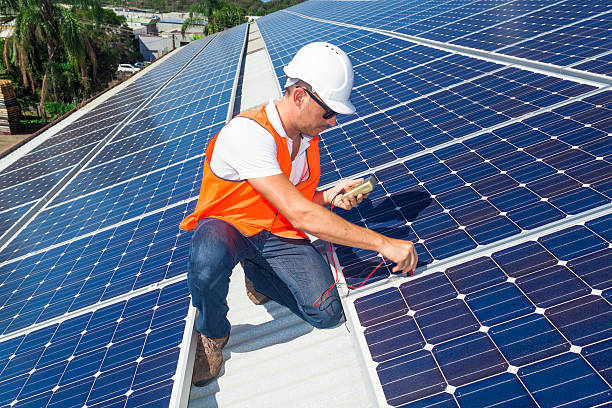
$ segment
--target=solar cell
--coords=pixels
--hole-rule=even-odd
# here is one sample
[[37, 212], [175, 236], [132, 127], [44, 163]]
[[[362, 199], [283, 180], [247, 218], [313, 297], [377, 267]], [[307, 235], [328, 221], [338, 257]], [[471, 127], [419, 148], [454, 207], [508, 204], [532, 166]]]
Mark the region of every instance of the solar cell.
[[582, 356], [571, 353], [566, 353], [521, 369], [518, 375], [536, 401], [540, 404], [547, 404], [553, 405], [567, 404], [581, 406], [594, 406], [609, 401], [610, 397], [609, 387], [585, 360]]

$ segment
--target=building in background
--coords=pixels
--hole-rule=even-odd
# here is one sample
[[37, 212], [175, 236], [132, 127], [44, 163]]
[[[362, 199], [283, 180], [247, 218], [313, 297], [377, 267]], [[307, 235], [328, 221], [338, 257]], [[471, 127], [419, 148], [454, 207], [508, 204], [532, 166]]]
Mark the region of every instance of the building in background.
[[137, 9], [133, 8], [111, 8], [117, 14], [126, 17], [128, 26], [132, 29], [134, 34], [139, 41], [140, 45], [140, 51], [143, 56], [143, 61], [152, 61], [168, 52], [176, 48], [187, 44], [203, 35], [206, 21], [203, 21], [203, 25], [190, 27], [188, 32], [183, 35], [181, 33], [181, 28], [189, 13], [182, 12], [157, 13], [150, 10]]

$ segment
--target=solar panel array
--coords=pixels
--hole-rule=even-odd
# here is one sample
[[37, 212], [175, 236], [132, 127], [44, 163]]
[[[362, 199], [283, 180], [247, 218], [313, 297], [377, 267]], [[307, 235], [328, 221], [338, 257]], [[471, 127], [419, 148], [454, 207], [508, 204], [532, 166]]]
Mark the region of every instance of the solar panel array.
[[[351, 98], [358, 109], [354, 115], [339, 115], [338, 126], [321, 133], [322, 184], [329, 187], [338, 180], [374, 174], [380, 183], [359, 207], [338, 214], [355, 223], [396, 238], [412, 240], [420, 257], [415, 279], [391, 273], [392, 263], [386, 262], [360, 290], [348, 292], [343, 302], [379, 405], [409, 407], [538, 406], [599, 406], [612, 400], [610, 351], [612, 324], [610, 251], [612, 223], [612, 95], [609, 65], [605, 63], [610, 47], [610, 3], [519, 1], [309, 1], [257, 21], [281, 85], [286, 81], [282, 69], [305, 42], [330, 41], [347, 52], [354, 65], [355, 81]], [[382, 259], [375, 252], [340, 246], [335, 249], [345, 283], [358, 286]]]
[[[282, 69], [303, 44], [313, 41], [330, 41], [347, 52], [356, 70], [352, 98], [358, 112], [338, 117], [339, 125], [320, 134], [322, 188], [342, 179], [375, 174], [380, 184], [358, 208], [339, 214], [353, 222], [397, 238], [413, 240], [420, 256], [415, 279], [394, 275], [386, 262], [360, 291], [348, 293], [344, 305], [371, 381], [372, 391], [380, 406], [424, 407], [517, 406], [598, 406], [612, 400], [610, 359], [612, 286], [610, 263], [612, 176], [612, 93], [610, 87], [611, 5], [607, 2], [452, 0], [407, 2], [399, 0], [343, 1], [308, 1], [256, 21], [281, 86], [286, 79]], [[245, 24], [190, 44], [145, 70], [134, 81], [0, 172], [0, 273], [0, 407], [167, 406], [176, 401], [190, 334], [189, 301], [185, 278], [191, 234], [179, 231], [178, 222], [194, 208], [200, 186], [205, 144], [229, 118], [246, 39]], [[380, 260], [376, 253], [340, 246], [335, 250], [345, 282], [358, 285]]]
[[176, 67], [185, 65], [199, 49], [194, 46], [189, 49], [170, 57], [160, 62], [156, 69], [144, 72], [140, 78], [91, 110], [88, 114], [77, 119], [0, 172], [0, 223], [8, 228], [2, 228], [0, 238], [17, 219], [27, 211], [28, 206], [18, 206], [25, 203], [34, 206], [55, 185], [93, 150], [102, 143], [102, 139], [113, 133], [121, 124], [128, 117], [172, 76], [176, 73]]
[[[28, 407], [109, 406], [168, 406], [180, 396], [184, 361], [190, 341], [189, 294], [185, 280], [190, 234], [180, 232], [178, 225], [199, 191], [204, 145], [227, 120], [246, 38], [246, 24], [185, 46], [150, 67], [109, 99], [85, 114], [2, 171], [0, 198], [7, 225], [16, 222], [16, 215], [44, 200], [46, 205], [0, 250], [0, 406]], [[57, 184], [69, 173], [69, 181]], [[47, 195], [55, 186], [54, 196]]]
[[478, 1], [419, 1], [408, 4], [399, 0], [385, 1], [311, 1], [292, 7], [291, 11], [313, 17], [366, 27], [390, 31], [440, 42], [494, 52], [605, 75], [612, 73], [611, 57], [612, 41], [608, 33], [612, 23], [609, 2], [531, 0], [501, 1], [484, 0]]

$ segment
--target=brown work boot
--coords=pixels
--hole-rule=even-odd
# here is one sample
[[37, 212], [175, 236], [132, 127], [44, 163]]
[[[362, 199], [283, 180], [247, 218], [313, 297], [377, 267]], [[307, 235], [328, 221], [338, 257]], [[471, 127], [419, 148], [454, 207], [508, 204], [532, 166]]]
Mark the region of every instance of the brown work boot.
[[209, 338], [198, 332], [198, 340], [192, 378], [192, 384], [199, 387], [204, 386], [216, 378], [221, 368], [223, 361], [222, 350], [229, 338], [229, 334], [221, 338]]
[[245, 276], [246, 294], [251, 301], [256, 305], [263, 305], [271, 299], [262, 293], [257, 291], [254, 286], [254, 284]]

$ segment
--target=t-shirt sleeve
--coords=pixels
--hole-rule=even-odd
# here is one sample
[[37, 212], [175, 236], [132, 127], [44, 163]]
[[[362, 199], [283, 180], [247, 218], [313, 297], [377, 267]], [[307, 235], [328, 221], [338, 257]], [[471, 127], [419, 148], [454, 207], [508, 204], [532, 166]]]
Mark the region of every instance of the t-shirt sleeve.
[[211, 169], [216, 176], [231, 180], [243, 180], [251, 178], [264, 177], [282, 173], [276, 157], [276, 144], [272, 135], [260, 125], [252, 120], [247, 118], [238, 117], [230, 121], [221, 131], [215, 145], [213, 156], [210, 163]]

